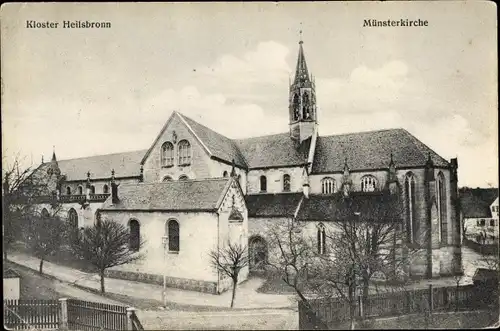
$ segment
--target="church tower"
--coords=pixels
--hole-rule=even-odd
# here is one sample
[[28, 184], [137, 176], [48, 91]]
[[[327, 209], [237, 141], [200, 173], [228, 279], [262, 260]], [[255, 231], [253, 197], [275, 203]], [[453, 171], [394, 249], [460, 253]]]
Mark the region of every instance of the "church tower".
[[315, 132], [317, 124], [317, 111], [316, 104], [315, 85], [313, 77], [309, 75], [304, 54], [303, 45], [303, 41], [300, 39], [299, 46], [299, 51], [295, 75], [293, 82], [289, 88], [289, 120], [290, 134], [291, 138], [301, 143], [311, 137]]

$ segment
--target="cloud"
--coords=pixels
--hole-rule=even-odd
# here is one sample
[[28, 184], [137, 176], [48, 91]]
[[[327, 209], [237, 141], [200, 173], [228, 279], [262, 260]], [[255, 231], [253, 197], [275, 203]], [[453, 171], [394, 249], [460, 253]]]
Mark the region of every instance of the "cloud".
[[245, 53], [241, 56], [229, 54], [223, 55], [213, 64], [199, 69], [200, 73], [217, 80], [222, 81], [229, 81], [233, 84], [278, 84], [286, 81], [291, 70], [286, 60], [289, 50], [287, 47], [274, 41], [269, 41], [265, 42], [261, 42], [257, 45], [256, 49]]

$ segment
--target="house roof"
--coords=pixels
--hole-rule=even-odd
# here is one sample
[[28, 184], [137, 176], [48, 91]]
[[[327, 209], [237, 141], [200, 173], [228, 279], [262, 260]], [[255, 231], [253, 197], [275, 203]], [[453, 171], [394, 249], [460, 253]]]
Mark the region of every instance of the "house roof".
[[8, 268], [3, 270], [3, 278], [20, 278], [20, 277], [19, 273], [10, 268]]
[[302, 193], [282, 193], [278, 194], [263, 194], [247, 195], [245, 198], [249, 217], [293, 217], [303, 195]]
[[316, 148], [312, 173], [324, 173], [342, 171], [344, 166], [346, 157], [349, 170], [385, 169], [389, 166], [391, 152], [396, 166], [397, 167], [406, 167], [425, 166], [429, 153], [435, 166], [448, 167], [448, 162], [404, 129], [390, 129], [385, 130], [362, 132], [328, 136], [318, 137]]
[[[388, 221], [396, 221], [401, 220], [403, 215], [397, 195], [392, 195], [385, 191], [377, 192], [352, 192], [349, 198], [344, 199], [342, 191], [332, 195], [310, 195], [308, 199], [304, 199], [297, 215], [297, 219], [302, 220], [327, 221], [338, 221], [357, 220], [369, 222]], [[359, 216], [355, 215], [359, 212]]]
[[463, 188], [459, 190], [461, 209], [464, 218], [490, 218], [492, 217], [490, 208], [491, 204], [495, 201], [499, 194], [498, 188], [479, 188], [473, 189], [467, 188]]
[[473, 281], [492, 281], [496, 280], [498, 281], [499, 276], [498, 271], [491, 269], [481, 268], [477, 268], [473, 276]]
[[246, 168], [247, 166], [245, 160], [235, 142], [229, 138], [226, 137], [195, 121], [184, 115], [177, 113], [180, 117], [184, 119], [198, 137], [206, 146], [212, 154], [213, 156], [231, 163], [234, 158], [235, 165]]
[[216, 178], [212, 179], [175, 181], [156, 183], [143, 183], [120, 185], [118, 187], [118, 203], [112, 204], [111, 195], [103, 204], [102, 210], [144, 210], [152, 211], [156, 210], [169, 211], [216, 211], [218, 208], [223, 196], [229, 187], [230, 182], [235, 179], [229, 178]]
[[246, 161], [249, 168], [259, 168], [285, 166], [298, 165], [306, 164], [308, 155], [311, 139], [307, 139], [298, 146], [295, 141], [291, 139], [289, 133], [287, 132], [278, 134], [244, 139], [239, 139], [235, 141]]
[[62, 174], [66, 176], [66, 180], [86, 180], [87, 176], [87, 172], [91, 172], [91, 178], [111, 178], [111, 169], [115, 169], [115, 177], [121, 177], [140, 176], [140, 161], [147, 150], [135, 151], [93, 156], [57, 161]]

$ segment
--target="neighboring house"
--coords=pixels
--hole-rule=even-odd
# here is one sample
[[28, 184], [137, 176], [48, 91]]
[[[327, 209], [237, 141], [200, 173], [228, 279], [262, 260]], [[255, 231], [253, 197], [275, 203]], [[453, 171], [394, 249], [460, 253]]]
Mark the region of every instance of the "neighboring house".
[[[309, 234], [318, 239], [318, 251], [323, 252], [324, 227], [345, 213], [338, 201], [331, 197], [339, 191], [352, 194], [363, 221], [374, 221], [372, 212], [387, 201], [384, 197], [388, 194], [401, 197], [400, 207], [405, 210], [399, 217], [410, 242], [420, 249], [420, 255], [410, 266], [411, 277], [434, 277], [459, 272], [461, 263], [460, 221], [458, 217], [457, 158], [448, 162], [403, 128], [325, 136], [319, 136], [315, 84], [307, 69], [302, 42], [300, 42], [295, 77], [289, 88], [289, 109], [288, 132], [246, 139], [229, 139], [175, 110], [147, 150], [58, 161], [54, 153], [51, 161], [43, 164], [35, 171], [36, 175], [47, 177], [70, 222], [76, 227], [93, 224], [97, 210], [104, 217], [116, 220], [129, 227], [132, 239], [142, 234], [147, 243], [143, 251], [147, 257], [145, 261], [115, 268], [114, 276], [132, 279], [149, 279], [161, 282], [162, 275], [168, 276], [171, 285], [201, 290], [223, 290], [225, 280], [215, 272], [209, 270], [208, 253], [228, 237], [248, 243], [252, 268], [258, 268], [268, 256], [268, 227], [275, 222], [295, 220], [307, 221]], [[40, 207], [50, 209], [50, 196]], [[229, 216], [237, 212], [238, 216], [235, 221]]]
[[482, 245], [497, 245], [499, 238], [499, 206], [498, 189], [494, 188], [487, 188], [489, 189], [479, 188], [474, 189], [468, 188], [462, 188], [459, 190], [461, 206], [461, 216], [463, 224], [463, 230], [466, 239], [470, 240]]
[[19, 274], [13, 270], [9, 268], [3, 270], [3, 296], [4, 300], [20, 300], [20, 281], [21, 279]]

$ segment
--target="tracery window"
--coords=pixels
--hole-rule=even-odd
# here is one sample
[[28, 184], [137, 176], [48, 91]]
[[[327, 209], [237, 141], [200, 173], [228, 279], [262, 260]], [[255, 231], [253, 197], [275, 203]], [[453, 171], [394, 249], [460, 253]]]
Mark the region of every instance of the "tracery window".
[[161, 151], [161, 162], [162, 166], [173, 166], [174, 162], [174, 148], [173, 144], [169, 142], [165, 142], [162, 146]]
[[188, 165], [191, 163], [191, 148], [190, 143], [186, 140], [181, 140], [178, 145], [178, 149], [179, 153], [178, 155], [179, 159], [179, 166], [183, 166]]
[[325, 194], [333, 194], [335, 191], [335, 181], [333, 178], [329, 177], [326, 177], [321, 180], [322, 193]]
[[376, 190], [377, 188], [377, 180], [374, 176], [370, 175], [366, 175], [361, 178], [361, 191], [366, 192], [372, 192]]
[[447, 202], [446, 195], [445, 178], [442, 172], [439, 172], [437, 179], [437, 203], [439, 219], [439, 231], [441, 243], [446, 244], [447, 240]]

